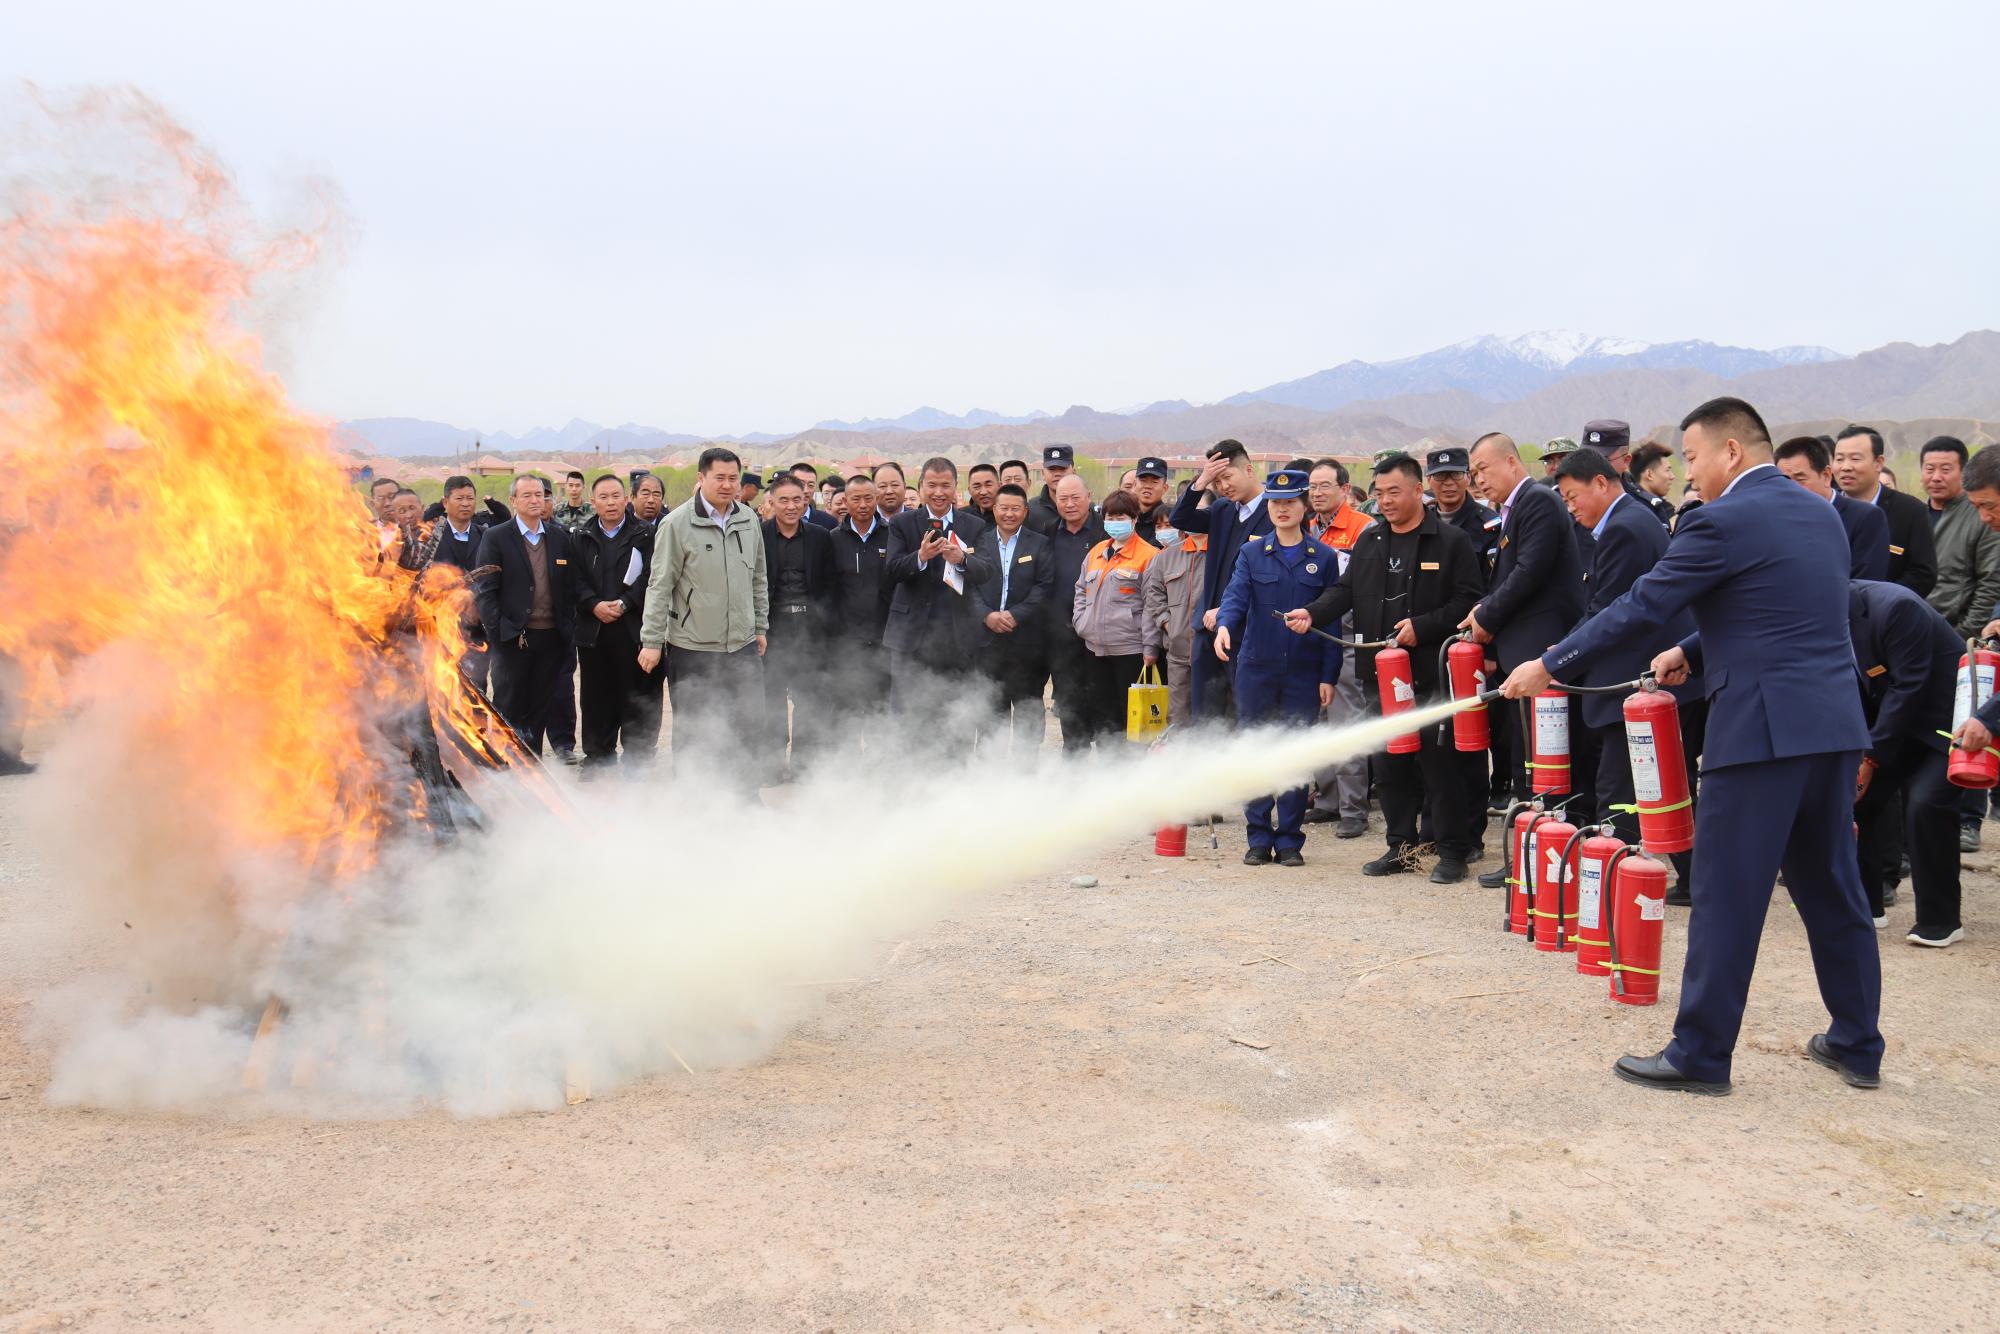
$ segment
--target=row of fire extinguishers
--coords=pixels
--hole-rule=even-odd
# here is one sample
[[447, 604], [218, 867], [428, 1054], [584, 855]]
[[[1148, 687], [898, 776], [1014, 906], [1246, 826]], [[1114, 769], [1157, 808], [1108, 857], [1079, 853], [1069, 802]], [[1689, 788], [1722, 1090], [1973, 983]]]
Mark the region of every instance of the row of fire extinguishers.
[[[1693, 847], [1694, 814], [1674, 697], [1644, 679], [1606, 687], [1552, 687], [1524, 704], [1525, 757], [1534, 799], [1509, 805], [1503, 826], [1506, 905], [1501, 926], [1544, 952], [1573, 953], [1580, 974], [1607, 977], [1610, 999], [1631, 1006], [1657, 1003], [1669, 869], [1657, 858]], [[1609, 824], [1576, 826], [1552, 797], [1570, 791], [1569, 694], [1632, 691], [1622, 706], [1641, 837], [1637, 845], [1623, 842]], [[1460, 635], [1443, 647], [1441, 669], [1451, 700], [1478, 699], [1448, 721], [1454, 746], [1460, 752], [1484, 752], [1491, 745], [1487, 703], [1499, 696], [1486, 688], [1484, 647]], [[1416, 705], [1409, 652], [1393, 646], [1377, 652], [1375, 666], [1384, 717], [1406, 712]], [[1420, 750], [1419, 734], [1408, 732], [1389, 741], [1388, 752], [1406, 754]]]

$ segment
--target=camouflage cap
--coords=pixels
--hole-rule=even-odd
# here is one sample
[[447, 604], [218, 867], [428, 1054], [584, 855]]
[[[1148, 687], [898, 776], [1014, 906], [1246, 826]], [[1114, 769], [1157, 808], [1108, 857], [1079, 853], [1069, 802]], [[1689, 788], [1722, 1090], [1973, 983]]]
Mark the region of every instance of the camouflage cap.
[[1580, 447], [1575, 440], [1568, 437], [1558, 437], [1551, 440], [1541, 448], [1540, 457], [1544, 459], [1566, 455], [1573, 453]]
[[1402, 457], [1406, 457], [1408, 453], [1407, 449], [1393, 447], [1376, 451], [1372, 459], [1372, 467], [1379, 468], [1391, 460]]

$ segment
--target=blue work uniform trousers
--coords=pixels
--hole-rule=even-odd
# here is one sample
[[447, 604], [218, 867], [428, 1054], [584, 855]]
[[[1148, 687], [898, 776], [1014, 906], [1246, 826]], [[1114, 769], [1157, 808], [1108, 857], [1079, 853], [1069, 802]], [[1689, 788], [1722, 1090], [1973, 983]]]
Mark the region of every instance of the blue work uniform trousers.
[[[1238, 723], [1242, 726], [1277, 723], [1312, 726], [1319, 712], [1317, 672], [1244, 663], [1237, 668], [1234, 684]], [[1244, 811], [1249, 849], [1274, 848], [1278, 851], [1303, 849], [1303, 817], [1307, 806], [1308, 788], [1303, 785], [1272, 796], [1264, 794], [1246, 803]]]

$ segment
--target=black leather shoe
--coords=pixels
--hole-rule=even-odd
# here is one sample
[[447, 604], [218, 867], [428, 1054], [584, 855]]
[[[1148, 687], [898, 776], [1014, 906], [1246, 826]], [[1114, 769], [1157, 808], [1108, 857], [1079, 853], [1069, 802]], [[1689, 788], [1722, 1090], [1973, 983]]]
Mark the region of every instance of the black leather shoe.
[[1392, 849], [1380, 857], [1365, 864], [1362, 869], [1364, 875], [1374, 877], [1402, 874], [1410, 870], [1406, 852], [1399, 849]]
[[1336, 838], [1349, 839], [1363, 836], [1367, 831], [1367, 821], [1365, 816], [1351, 816], [1341, 818], [1336, 828]]
[[1486, 873], [1482, 873], [1478, 878], [1478, 884], [1482, 887], [1490, 889], [1502, 888], [1507, 883], [1507, 873], [1503, 867]]
[[1267, 847], [1252, 847], [1246, 850], [1243, 859], [1244, 865], [1259, 866], [1269, 864], [1273, 859], [1273, 854], [1271, 849]]
[[36, 771], [37, 765], [14, 755], [0, 755], [0, 776], [11, 776], [31, 774]]
[[1853, 1087], [1861, 1089], [1877, 1089], [1880, 1085], [1880, 1075], [1862, 1075], [1845, 1066], [1831, 1050], [1823, 1033], [1810, 1038], [1804, 1050], [1816, 1062], [1839, 1073], [1844, 1082]]
[[1308, 824], [1336, 822], [1339, 818], [1337, 812], [1317, 807], [1311, 807], [1303, 815], [1302, 822]]
[[1432, 883], [1443, 884], [1459, 883], [1467, 877], [1467, 867], [1464, 861], [1449, 857], [1440, 857], [1429, 878]]
[[1683, 907], [1692, 907], [1691, 893], [1684, 884], [1678, 882], [1669, 889], [1665, 897], [1665, 903], [1670, 906]]
[[1276, 856], [1276, 863], [1283, 867], [1294, 868], [1305, 866], [1305, 861], [1300, 851], [1296, 849], [1286, 849], [1278, 852]]
[[1733, 1090], [1729, 1082], [1712, 1083], [1687, 1078], [1667, 1060], [1663, 1052], [1650, 1057], [1622, 1056], [1614, 1064], [1614, 1073], [1623, 1080], [1646, 1087], [1670, 1091], [1681, 1091], [1707, 1096], [1726, 1096]]

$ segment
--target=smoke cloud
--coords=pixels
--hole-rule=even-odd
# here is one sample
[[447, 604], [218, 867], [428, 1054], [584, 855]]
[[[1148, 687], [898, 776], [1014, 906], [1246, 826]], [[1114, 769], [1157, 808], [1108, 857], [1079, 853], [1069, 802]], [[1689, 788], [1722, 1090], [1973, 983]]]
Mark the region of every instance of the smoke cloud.
[[[1192, 737], [1150, 753], [1122, 744], [1090, 758], [910, 764], [917, 743], [897, 756], [839, 754], [791, 789], [781, 811], [723, 796], [715, 784], [596, 784], [579, 789], [580, 823], [552, 812], [516, 820], [440, 853], [408, 847], [353, 893], [310, 900], [279, 921], [245, 922], [236, 937], [158, 910], [134, 926], [153, 940], [124, 974], [43, 999], [42, 1029], [57, 1045], [51, 1101], [116, 1109], [294, 1109], [319, 1115], [396, 1116], [430, 1104], [470, 1117], [557, 1106], [578, 1074], [598, 1093], [652, 1075], [759, 1060], [820, 1001], [821, 983], [875, 970], [889, 940], [919, 930], [985, 890], [1057, 868], [1103, 844], [1303, 781], [1323, 765], [1379, 750], [1390, 736], [1452, 713], [1445, 703], [1417, 714], [1353, 726]], [[855, 860], [799, 856], [810, 830], [896, 830], [913, 836], [912, 854]], [[261, 1003], [270, 994], [288, 1006], [266, 1090], [254, 1100], [242, 1089]], [[212, 985], [242, 963], [211, 1004], [157, 1004], [167, 984], [137, 964], [198, 960]], [[85, 879], [110, 912], [133, 911], [117, 880]], [[1003, 825], [996, 811], [1034, 812]]]

